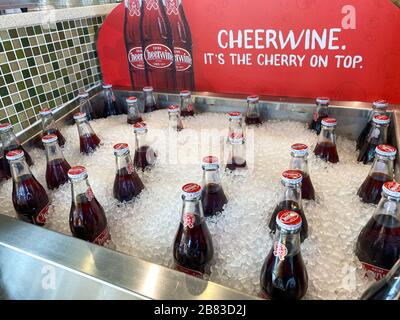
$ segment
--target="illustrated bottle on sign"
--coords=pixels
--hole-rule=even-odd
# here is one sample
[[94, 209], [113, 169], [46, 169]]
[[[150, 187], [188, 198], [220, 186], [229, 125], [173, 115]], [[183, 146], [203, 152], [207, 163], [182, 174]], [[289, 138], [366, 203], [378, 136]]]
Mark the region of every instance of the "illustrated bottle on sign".
[[181, 101], [180, 108], [180, 113], [182, 117], [193, 116], [194, 116], [194, 111], [191, 96], [191, 92], [187, 90], [184, 90], [180, 92], [180, 97]]
[[367, 203], [371, 203], [378, 204], [381, 198], [382, 188], [383, 184], [388, 181], [392, 181], [394, 177], [393, 163], [396, 155], [397, 150], [393, 146], [387, 145], [379, 145], [376, 149], [375, 159], [368, 175], [359, 189], [357, 194], [361, 198], [363, 202]]
[[396, 262], [400, 256], [400, 184], [393, 181], [384, 183], [382, 190], [382, 197], [372, 217], [360, 232], [357, 241], [355, 253], [366, 271], [373, 271], [376, 280], [381, 279], [392, 267]]
[[230, 138], [232, 134], [239, 135], [243, 135], [244, 137], [243, 125], [243, 121], [242, 114], [239, 112], [232, 112], [228, 113], [229, 124], [228, 131], [227, 141], [229, 144], [229, 136]]
[[291, 157], [290, 164], [289, 168], [293, 170], [299, 170], [302, 175], [302, 180], [301, 187], [302, 199], [311, 200], [315, 200], [315, 193], [313, 185], [310, 176], [308, 166], [308, 160], [307, 158], [309, 153], [309, 149], [307, 145], [299, 143], [292, 145], [290, 150], [291, 152]]
[[254, 95], [247, 97], [247, 110], [246, 114], [245, 123], [248, 125], [258, 125], [262, 124], [261, 115], [260, 117], [259, 100], [259, 96], [255, 95]]
[[363, 145], [364, 144], [369, 133], [372, 125], [372, 120], [373, 116], [378, 115], [387, 115], [386, 111], [388, 107], [388, 103], [384, 100], [378, 100], [373, 103], [373, 108], [371, 112], [370, 113], [368, 121], [366, 125], [360, 134], [357, 140], [356, 150], [359, 150]]
[[400, 300], [400, 257], [399, 259], [386, 276], [377, 282], [371, 285], [363, 294], [360, 299], [363, 300]]
[[301, 230], [300, 234], [302, 243], [308, 236], [308, 224], [303, 210], [302, 201], [301, 189], [302, 175], [299, 170], [287, 170], [282, 173], [281, 182], [283, 186], [283, 189], [278, 200], [278, 203], [273, 212], [270, 219], [269, 226], [272, 233], [276, 233], [276, 224], [278, 213], [284, 210], [288, 210], [296, 212], [301, 216], [302, 222]]
[[53, 134], [57, 136], [58, 140], [58, 144], [62, 147], [65, 143], [65, 139], [58, 128], [56, 124], [51, 110], [47, 108], [45, 108], [40, 111], [42, 126], [42, 136]]
[[88, 176], [85, 167], [81, 166], [75, 166], [68, 171], [68, 175], [71, 182], [72, 199], [69, 220], [70, 229], [74, 237], [100, 245], [104, 245], [111, 239], [108, 228], [106, 215], [102, 207], [95, 197], [88, 181]]
[[168, 90], [176, 90], [176, 74], [173, 44], [173, 38], [171, 28], [165, 10], [164, 6], [161, 0], [143, 0], [142, 4], [140, 24], [142, 45], [147, 83], [152, 86], [157, 90], [165, 89]]
[[127, 108], [127, 123], [130, 124], [134, 124], [143, 121], [141, 116], [140, 113], [137, 101], [137, 98], [133, 96], [126, 98]]
[[163, 0], [173, 35], [173, 41], [175, 60], [177, 89], [180, 90], [185, 89], [194, 90], [195, 86], [194, 81], [193, 60], [192, 55], [192, 38], [190, 28], [186, 18], [181, 0]]
[[95, 134], [86, 117], [86, 113], [78, 112], [73, 117], [77, 125], [79, 135], [80, 143], [80, 152], [87, 154], [93, 153], [100, 145], [100, 140], [96, 134]]
[[111, 84], [104, 84], [102, 85], [103, 91], [103, 97], [104, 101], [103, 112], [103, 117], [106, 118], [113, 115], [121, 114], [123, 112], [120, 112], [117, 105], [116, 98], [113, 92]]
[[169, 128], [175, 131], [179, 131], [183, 130], [183, 126], [180, 114], [180, 110], [179, 106], [175, 105], [173, 105], [168, 107], [169, 123]]
[[114, 181], [113, 192], [114, 198], [121, 202], [128, 201], [132, 200], [135, 197], [144, 189], [144, 185], [135, 170], [132, 159], [130, 155], [128, 144], [124, 143], [120, 143], [115, 145], [114, 146], [114, 154], [116, 158], [116, 175]]
[[314, 150], [314, 154], [318, 157], [327, 162], [335, 163], [339, 162], [339, 157], [337, 152], [336, 141], [336, 131], [335, 133], [337, 123], [336, 119], [332, 118], [324, 118], [321, 122], [321, 129], [320, 133], [318, 137], [318, 142]]
[[24, 151], [17, 149], [7, 153], [6, 158], [10, 163], [10, 165], [13, 181], [12, 199], [15, 210], [19, 219], [30, 223], [42, 226], [46, 223], [50, 202], [50, 201], [46, 192], [42, 185], [36, 180], [29, 168], [25, 160]]
[[10, 165], [6, 158], [6, 155], [9, 151], [20, 150], [24, 151], [24, 156], [26, 161], [29, 166], [33, 166], [33, 161], [29, 154], [21, 145], [21, 144], [15, 135], [12, 125], [9, 123], [2, 123], [0, 126], [0, 135], [3, 147], [3, 168], [7, 177], [6, 179], [11, 178], [11, 174]]
[[199, 277], [209, 273], [210, 263], [213, 257], [214, 252], [212, 239], [204, 218], [201, 198], [202, 190], [200, 185], [194, 183], [190, 183], [182, 186], [182, 198], [183, 202], [181, 220], [178, 230], [175, 237], [173, 248], [173, 253], [175, 264], [175, 268], [180, 271]]
[[300, 247], [300, 232], [302, 224], [302, 217], [297, 213], [292, 211], [286, 210], [278, 213], [276, 217], [277, 232], [276, 233], [273, 247], [266, 258], [261, 271], [260, 281], [261, 289], [261, 296], [274, 300], [296, 300], [300, 299], [306, 294], [308, 286], [308, 274], [302, 258]]
[[144, 113], [148, 113], [157, 110], [157, 103], [155, 97], [153, 93], [154, 89], [150, 86], [147, 86], [143, 88], [143, 99], [144, 109]]
[[229, 138], [230, 151], [226, 167], [230, 171], [246, 169], [247, 164], [246, 163], [245, 140], [242, 133], [232, 133]]
[[132, 125], [135, 135], [135, 147], [134, 164], [137, 169], [141, 169], [143, 172], [147, 168], [152, 168], [155, 164], [157, 155], [154, 151], [150, 146], [147, 140], [147, 133], [148, 131], [146, 123], [142, 122]]
[[360, 149], [359, 154], [357, 161], [362, 162], [365, 164], [370, 163], [374, 160], [376, 147], [381, 144], [387, 144], [388, 140], [388, 129], [390, 122], [389, 116], [385, 115], [374, 115], [372, 121], [372, 126], [366, 139]]
[[205, 156], [202, 161], [203, 175], [203, 192], [202, 201], [204, 214], [206, 217], [215, 215], [220, 212], [222, 212], [225, 204], [229, 202], [223, 190], [221, 183], [219, 172], [219, 165], [218, 158], [213, 156]]
[[309, 127], [311, 130], [315, 130], [317, 135], [319, 135], [321, 130], [321, 123], [322, 119], [329, 117], [329, 107], [330, 99], [325, 97], [320, 97], [316, 99], [317, 110], [313, 113], [313, 118], [311, 122]]
[[57, 136], [52, 134], [42, 137], [42, 142], [45, 147], [46, 151], [46, 158], [47, 162], [46, 171], [46, 181], [48, 189], [57, 189], [59, 186], [68, 182], [68, 170], [71, 168], [69, 164], [65, 159], [61, 150], [58, 144], [58, 140]]
[[143, 0], [125, 0], [125, 20], [124, 29], [125, 43], [129, 67], [132, 86], [134, 88], [142, 88], [147, 85], [143, 55], [140, 24], [141, 12]]

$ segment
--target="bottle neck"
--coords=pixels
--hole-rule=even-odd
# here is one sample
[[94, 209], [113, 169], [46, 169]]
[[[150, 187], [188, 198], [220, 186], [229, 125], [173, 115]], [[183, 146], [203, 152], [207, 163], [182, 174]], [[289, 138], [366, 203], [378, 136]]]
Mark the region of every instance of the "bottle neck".
[[116, 171], [117, 173], [121, 173], [121, 171], [127, 171], [128, 174], [131, 174], [134, 170], [132, 159], [130, 155], [130, 154], [129, 150], [126, 154], [122, 155], [115, 155], [116, 163]]
[[133, 115], [139, 115], [139, 111], [137, 102], [131, 102], [127, 104], [128, 114]]
[[336, 127], [332, 127], [322, 126], [322, 128], [320, 134], [318, 138], [318, 143], [330, 143], [336, 145]]
[[185, 227], [191, 228], [204, 222], [204, 215], [203, 210], [200, 199], [188, 200], [183, 199], [181, 222], [184, 226]]
[[290, 165], [290, 169], [295, 170], [299, 170], [308, 175], [309, 174], [308, 165], [308, 160], [307, 155], [296, 155], [292, 153], [291, 156]]
[[144, 132], [136, 132], [135, 135], [136, 150], [142, 147], [147, 146], [148, 146], [147, 137], [147, 133], [146, 131]]
[[243, 129], [242, 122], [243, 124], [242, 118], [238, 119], [229, 119], [229, 133], [232, 134], [232, 133], [239, 134], [243, 134]]
[[188, 97], [181, 97], [181, 111], [191, 111], [192, 107], [191, 98], [190, 96]]
[[29, 175], [31, 177], [32, 173], [30, 169], [25, 160], [25, 157], [23, 157], [17, 160], [13, 160], [9, 161], [10, 164], [10, 168], [12, 176], [14, 182], [20, 181], [20, 177]]
[[394, 157], [389, 157], [383, 156], [376, 154], [373, 164], [369, 173], [370, 176], [375, 173], [380, 173], [389, 176], [392, 180], [393, 178], [393, 165]]
[[217, 184], [220, 185], [221, 183], [219, 172], [219, 168], [217, 169], [203, 169], [203, 185], [213, 184]]
[[54, 118], [52, 114], [50, 114], [42, 116], [42, 128], [44, 132], [48, 131], [46, 130], [57, 129]]
[[105, 100], [110, 103], [112, 103], [114, 100], [114, 96], [113, 92], [111, 88], [105, 88], [107, 89], [103, 89], [104, 95]]
[[153, 93], [154, 92], [144, 92], [144, 101], [145, 105], [151, 105], [151, 106], [155, 105], [155, 99]]
[[80, 119], [82, 120], [77, 120], [76, 122], [78, 129], [79, 135], [82, 136], [87, 136], [94, 135], [94, 132], [90, 125], [86, 119]]
[[299, 206], [300, 210], [302, 207], [302, 201], [301, 188], [301, 184], [293, 184], [282, 182], [283, 186], [283, 192], [280, 197], [279, 202], [288, 201], [292, 201], [296, 202]]
[[49, 163], [51, 161], [58, 159], [64, 159], [61, 149], [57, 141], [49, 143], [45, 143], [46, 155], [47, 163]]
[[72, 199], [73, 203], [78, 204], [83, 202], [87, 202], [92, 200], [94, 196], [87, 178], [82, 178], [84, 179], [74, 181], [73, 179], [72, 182], [71, 186], [72, 194]]
[[325, 104], [317, 104], [317, 112], [319, 117], [324, 117], [329, 115], [328, 111], [329, 105]]
[[260, 116], [259, 107], [259, 103], [257, 102], [248, 102], [247, 109], [247, 116], [250, 117], [258, 117]]
[[373, 121], [371, 129], [369, 133], [368, 139], [367, 139], [369, 142], [377, 145], [386, 143], [387, 141], [387, 133], [388, 125], [375, 124]]
[[0, 134], [1, 136], [1, 140], [3, 145], [3, 149], [5, 150], [10, 146], [19, 146], [20, 144], [20, 143], [15, 135], [15, 134], [11, 128], [10, 130], [3, 132]]
[[388, 217], [391, 219], [386, 220], [382, 220], [378, 221], [380, 223], [384, 225], [389, 228], [400, 228], [400, 198], [395, 198], [387, 195], [386, 193], [382, 192], [382, 197], [379, 203], [377, 208], [374, 213], [374, 218], [381, 217]]
[[[282, 230], [278, 227], [276, 231], [275, 241], [274, 246], [274, 255], [279, 255], [279, 254], [287, 256], [294, 256], [300, 253], [300, 229], [296, 231], [292, 231]], [[282, 246], [283, 245], [284, 245], [286, 249], [281, 248], [277, 248], [279, 247], [278, 245]], [[279, 249], [281, 250], [276, 250]]]

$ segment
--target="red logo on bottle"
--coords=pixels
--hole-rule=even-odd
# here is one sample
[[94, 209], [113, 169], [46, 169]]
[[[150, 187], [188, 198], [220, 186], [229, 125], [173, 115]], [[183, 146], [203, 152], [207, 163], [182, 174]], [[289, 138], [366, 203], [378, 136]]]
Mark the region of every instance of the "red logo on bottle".
[[194, 226], [195, 220], [195, 215], [192, 213], [185, 213], [183, 219], [184, 228], [185, 227], [189, 227], [191, 230]]
[[157, 0], [145, 0], [146, 4], [146, 9], [149, 10], [153, 9], [158, 10], [159, 8]]
[[38, 214], [36, 217], [36, 222], [41, 224], [45, 224], [47, 220], [47, 217], [49, 209], [49, 204], [47, 204]]
[[283, 261], [288, 252], [287, 253], [287, 249], [285, 245], [277, 241], [274, 244], [274, 250], [273, 252], [274, 256], [278, 257], [280, 261]]
[[134, 167], [132, 163], [129, 163], [127, 166], [127, 168], [128, 174], [132, 174], [134, 171]]
[[128, 60], [132, 67], [136, 68], [137, 69], [144, 69], [144, 63], [143, 56], [143, 52], [141, 47], [135, 47], [131, 49], [128, 54]]
[[318, 120], [318, 113], [317, 112], [313, 112], [313, 120], [316, 121]]
[[179, 14], [179, 10], [178, 10], [180, 3], [180, 1], [178, 0], [165, 0], [165, 4], [166, 10], [167, 15], [171, 15], [172, 14], [177, 15]]
[[94, 243], [102, 246], [103, 245], [109, 240], [110, 237], [107, 226], [96, 238], [93, 242]]
[[381, 268], [378, 267], [364, 262], [362, 262], [362, 265], [365, 271], [369, 271], [373, 273], [376, 281], [378, 281], [382, 279], [389, 271], [389, 270]]
[[188, 69], [192, 66], [192, 58], [189, 52], [186, 50], [182, 48], [176, 47], [178, 48], [174, 48], [175, 57], [176, 71], [184, 71]]
[[174, 61], [174, 57], [172, 52], [167, 46], [160, 44], [151, 44], [145, 48], [144, 55], [144, 57], [149, 66], [156, 68], [166, 68], [170, 66]]
[[86, 192], [85, 194], [88, 200], [89, 201], [93, 200], [94, 196], [94, 194], [91, 188], [92, 187], [89, 187]]
[[128, 10], [129, 8], [129, 12], [130, 16], [140, 16], [140, 5], [139, 0], [129, 0], [130, 4]]

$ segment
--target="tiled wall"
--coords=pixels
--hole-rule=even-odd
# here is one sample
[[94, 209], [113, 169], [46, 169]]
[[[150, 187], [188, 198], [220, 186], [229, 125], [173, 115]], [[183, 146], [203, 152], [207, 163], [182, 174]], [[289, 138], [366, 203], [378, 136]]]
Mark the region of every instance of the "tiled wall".
[[105, 16], [94, 17], [63, 21], [45, 25], [38, 25], [14, 29], [0, 30], [0, 122], [9, 122], [13, 124], [15, 132], [25, 129], [39, 119], [39, 110], [43, 107], [55, 108], [75, 97], [80, 88], [86, 89], [101, 81], [101, 74], [97, 57], [95, 42], [96, 33], [104, 20]]

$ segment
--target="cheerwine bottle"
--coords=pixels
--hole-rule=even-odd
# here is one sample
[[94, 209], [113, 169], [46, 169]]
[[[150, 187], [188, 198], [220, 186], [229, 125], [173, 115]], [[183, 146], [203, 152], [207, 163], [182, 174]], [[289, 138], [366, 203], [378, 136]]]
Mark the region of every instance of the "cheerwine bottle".
[[79, 106], [80, 112], [85, 113], [88, 120], [89, 121], [90, 121], [96, 118], [99, 118], [99, 115], [94, 112], [92, 104], [89, 99], [89, 93], [82, 91], [78, 94], [79, 102]]
[[385, 182], [382, 188], [382, 197], [372, 217], [360, 232], [357, 241], [355, 253], [366, 271], [371, 271], [375, 274], [375, 279], [378, 280], [385, 276], [399, 258], [400, 254], [400, 184], [391, 180], [390, 182]]
[[157, 103], [155, 97], [153, 93], [154, 89], [150, 86], [147, 86], [143, 88], [143, 99], [144, 109], [144, 113], [148, 113], [157, 110]]
[[78, 112], [73, 117], [76, 123], [78, 130], [80, 142], [80, 152], [86, 154], [90, 154], [94, 152], [100, 145], [100, 140], [96, 134], [95, 134], [86, 117], [86, 113]]
[[336, 119], [332, 118], [324, 118], [321, 122], [321, 129], [320, 133], [318, 137], [318, 142], [314, 150], [314, 154], [321, 159], [327, 162], [335, 163], [339, 162], [339, 158], [336, 145], [336, 127], [337, 123]]
[[182, 198], [183, 202], [181, 220], [178, 230], [176, 234], [173, 246], [173, 254], [176, 269], [198, 277], [202, 277], [210, 272], [209, 268], [214, 252], [212, 239], [204, 218], [201, 200], [202, 190], [200, 185], [194, 183], [190, 183], [182, 186]]
[[143, 55], [140, 27], [141, 12], [143, 0], [125, 0], [125, 21], [124, 28], [125, 44], [130, 73], [132, 87], [137, 89], [142, 88], [147, 85]]
[[246, 113], [245, 122], [248, 125], [258, 125], [262, 124], [262, 123], [259, 106], [259, 96], [255, 95], [254, 95], [247, 97], [247, 109]]
[[357, 194], [361, 198], [363, 202], [370, 203], [378, 204], [381, 198], [383, 184], [388, 181], [392, 181], [394, 178], [393, 162], [395, 158], [397, 150], [393, 146], [387, 145], [378, 145], [376, 149], [375, 159], [368, 175], [359, 189]]
[[227, 163], [226, 168], [231, 171], [240, 170], [246, 169], [247, 165], [246, 163], [245, 140], [242, 133], [232, 133], [229, 138], [230, 151]]
[[121, 113], [118, 108], [115, 95], [114, 95], [111, 84], [104, 84], [102, 85], [103, 91], [103, 97], [104, 101], [103, 110], [103, 117], [106, 118], [113, 115], [121, 114]]
[[12, 197], [14, 208], [19, 219], [30, 223], [42, 226], [46, 223], [50, 202], [46, 191], [33, 175], [28, 166], [25, 160], [24, 151], [17, 149], [7, 153], [6, 158], [9, 161], [13, 180], [13, 184]]
[[135, 147], [134, 164], [137, 169], [141, 169], [143, 171], [149, 169], [155, 165], [156, 160], [157, 156], [153, 149], [147, 140], [147, 133], [148, 131], [146, 123], [141, 122], [133, 125], [133, 130], [135, 134]]
[[58, 128], [55, 122], [52, 112], [49, 108], [42, 108], [40, 112], [42, 127], [42, 136], [53, 134], [55, 134], [57, 137], [58, 144], [62, 147], [65, 143], [65, 139]]
[[190, 90], [194, 90], [195, 86], [194, 81], [194, 77], [192, 53], [192, 38], [190, 28], [186, 18], [181, 0], [163, 0], [166, 9], [166, 13], [170, 24], [173, 38], [176, 72], [176, 81], [178, 90], [186, 89]]
[[180, 110], [179, 106], [175, 105], [172, 105], [168, 107], [169, 123], [169, 128], [175, 131], [179, 131], [183, 130], [183, 126], [180, 114]]
[[141, 116], [137, 101], [137, 98], [133, 96], [126, 98], [127, 108], [127, 123], [132, 125], [136, 123], [141, 122], [143, 121]]
[[306, 294], [308, 286], [308, 274], [302, 258], [300, 247], [300, 232], [302, 224], [302, 217], [297, 213], [289, 210], [279, 211], [276, 218], [277, 231], [275, 237], [274, 244], [264, 262], [261, 272], [260, 280], [261, 288], [261, 296], [274, 300], [296, 300], [300, 299]]
[[181, 101], [180, 108], [180, 113], [182, 117], [193, 116], [194, 116], [194, 111], [192, 102], [191, 93], [189, 90], [184, 90], [180, 92], [180, 97]]
[[173, 43], [173, 37], [171, 28], [162, 0], [143, 0], [141, 12], [140, 27], [146, 77], [146, 82], [157, 90], [176, 90], [176, 74], [174, 54]]
[[317, 135], [319, 135], [321, 131], [321, 123], [322, 119], [330, 117], [329, 116], [329, 107], [330, 99], [325, 97], [320, 97], [316, 99], [317, 110], [313, 113], [313, 118], [310, 124], [310, 129], [315, 131]]
[[111, 239], [108, 228], [106, 216], [104, 210], [93, 194], [93, 192], [88, 180], [88, 175], [84, 166], [75, 166], [68, 171], [68, 175], [71, 182], [72, 199], [69, 220], [70, 229], [74, 237], [100, 245], [104, 245]]
[[232, 134], [239, 135], [241, 135], [240, 134], [244, 136], [243, 125], [243, 118], [241, 113], [239, 112], [232, 112], [228, 113], [229, 124], [228, 131], [227, 142], [229, 142], [229, 138]]

